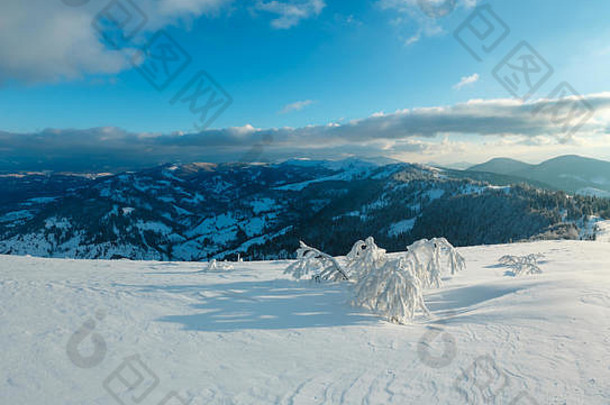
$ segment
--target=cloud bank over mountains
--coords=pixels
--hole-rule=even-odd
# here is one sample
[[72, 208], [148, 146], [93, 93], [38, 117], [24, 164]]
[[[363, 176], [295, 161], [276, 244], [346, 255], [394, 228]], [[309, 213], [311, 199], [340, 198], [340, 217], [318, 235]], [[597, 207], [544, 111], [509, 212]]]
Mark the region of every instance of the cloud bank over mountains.
[[[449, 106], [408, 109], [386, 114], [378, 113], [366, 118], [345, 123], [334, 123], [296, 128], [280, 128], [258, 129], [250, 125], [192, 133], [155, 134], [149, 133], [135, 133], [112, 127], [80, 130], [74, 129], [50, 129], [35, 133], [23, 134], [0, 132], [0, 170], [11, 170], [111, 170], [149, 166], [161, 163], [203, 161], [261, 161], [303, 156], [315, 158], [337, 158], [351, 156], [383, 156], [408, 159], [411, 154], [435, 159], [444, 154], [456, 154], [478, 148], [489, 151], [494, 146], [508, 154], [513, 147], [516, 152], [520, 146], [571, 147], [608, 148], [610, 115], [610, 93], [586, 95], [585, 100], [595, 108], [596, 114], [575, 133], [566, 132], [566, 120], [557, 112], [558, 100], [543, 99], [528, 103], [510, 99], [476, 100]], [[578, 123], [576, 115], [571, 124]]]

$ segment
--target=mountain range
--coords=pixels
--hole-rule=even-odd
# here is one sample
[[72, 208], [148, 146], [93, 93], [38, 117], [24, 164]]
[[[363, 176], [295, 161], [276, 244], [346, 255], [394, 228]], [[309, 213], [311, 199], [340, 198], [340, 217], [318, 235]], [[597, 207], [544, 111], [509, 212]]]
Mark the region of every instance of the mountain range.
[[389, 250], [402, 250], [414, 240], [442, 236], [459, 246], [498, 243], [530, 239], [593, 238], [596, 220], [610, 217], [610, 200], [549, 190], [535, 180], [524, 182], [522, 178], [489, 172], [452, 170], [397, 162], [350, 159], [341, 161], [294, 160], [271, 164], [225, 164], [195, 163], [183, 165], [164, 165], [148, 169], [107, 175], [83, 175], [23, 173], [0, 176], [0, 186], [5, 192], [0, 195], [0, 254], [33, 255], [47, 257], [114, 259], [194, 260], [225, 259], [278, 259], [292, 257], [300, 239], [333, 255], [345, 254], [355, 241], [371, 235]]
[[469, 167], [468, 172], [486, 172], [510, 176], [547, 185], [553, 189], [584, 195], [593, 195], [603, 197], [610, 197], [610, 162], [573, 155], [568, 155], [554, 158], [535, 165], [508, 158], [495, 158], [485, 163]]

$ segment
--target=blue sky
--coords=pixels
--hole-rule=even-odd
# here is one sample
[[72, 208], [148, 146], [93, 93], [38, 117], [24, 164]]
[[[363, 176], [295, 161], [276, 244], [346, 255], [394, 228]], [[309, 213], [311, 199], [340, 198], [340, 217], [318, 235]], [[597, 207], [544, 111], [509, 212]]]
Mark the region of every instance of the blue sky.
[[[510, 100], [512, 96], [491, 73], [504, 56], [521, 41], [526, 40], [554, 69], [553, 76], [539, 88], [532, 100], [547, 96], [561, 81], [568, 81], [579, 93], [587, 96], [610, 90], [610, 50], [607, 17], [610, 7], [608, 1], [520, 0], [484, 2], [510, 27], [510, 34], [492, 51], [477, 61], [455, 40], [453, 33], [475, 9], [476, 0], [458, 1], [454, 10], [440, 19], [427, 16], [415, 0], [285, 0], [281, 1], [177, 0], [132, 0], [148, 13], [148, 25], [121, 51], [115, 51], [93, 34], [89, 22], [108, 0], [83, 0], [83, 7], [69, 7], [64, 0], [6, 0], [0, 8], [0, 38], [0, 131], [11, 133], [39, 133], [48, 128], [86, 130], [108, 126], [132, 133], [170, 134], [176, 131], [194, 133], [196, 118], [184, 104], [170, 105], [171, 98], [200, 69], [207, 71], [228, 92], [234, 101], [209, 128], [251, 127], [260, 130], [346, 124], [382, 113], [391, 114], [405, 109], [442, 107], [449, 108], [473, 100]], [[580, 130], [581, 136], [542, 138], [552, 131], [522, 134], [513, 130], [484, 136], [466, 125], [463, 130], [440, 131], [424, 137], [411, 133], [391, 136], [392, 142], [374, 146], [376, 152], [406, 159], [449, 162], [462, 160], [479, 161], [501, 152], [531, 160], [572, 152], [610, 158], [605, 131], [605, 99], [595, 106], [598, 127]], [[141, 47], [159, 29], [165, 29], [192, 58], [190, 65], [164, 91], [155, 90], [127, 60], [133, 48]], [[21, 8], [30, 10], [31, 27], [18, 24]], [[409, 145], [425, 143], [433, 149], [406, 148], [402, 154], [399, 142], [408, 138]], [[496, 149], [483, 147], [491, 141]], [[48, 43], [45, 37], [58, 38]]]

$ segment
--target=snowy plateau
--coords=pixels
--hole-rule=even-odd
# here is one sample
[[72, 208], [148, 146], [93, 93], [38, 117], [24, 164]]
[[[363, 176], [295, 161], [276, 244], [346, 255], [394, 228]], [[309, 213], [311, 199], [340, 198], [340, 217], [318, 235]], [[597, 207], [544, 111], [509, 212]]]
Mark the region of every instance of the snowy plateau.
[[[1, 345], [0, 404], [390, 404], [610, 404], [610, 225], [601, 222], [597, 241], [543, 241], [458, 248], [467, 265], [462, 272], [444, 278], [441, 287], [423, 292], [430, 316], [417, 316], [409, 325], [392, 324], [367, 311], [350, 305], [350, 284], [345, 282], [319, 283], [304, 279], [298, 281], [283, 273], [291, 261], [234, 262], [208, 271], [203, 262], [79, 260], [0, 256], [0, 341]], [[513, 277], [497, 262], [503, 255], [523, 255], [542, 253], [541, 274]]]

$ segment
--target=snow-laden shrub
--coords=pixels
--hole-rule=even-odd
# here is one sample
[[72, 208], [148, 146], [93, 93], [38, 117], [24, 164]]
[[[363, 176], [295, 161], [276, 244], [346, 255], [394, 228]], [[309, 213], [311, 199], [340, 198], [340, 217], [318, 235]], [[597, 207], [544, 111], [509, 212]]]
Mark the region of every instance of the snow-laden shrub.
[[512, 273], [516, 276], [527, 275], [540, 274], [543, 272], [538, 264], [538, 259], [545, 257], [540, 253], [535, 254], [530, 254], [525, 256], [521, 256], [505, 255], [499, 259], [500, 264], [511, 269]]
[[286, 268], [283, 274], [290, 274], [297, 279], [311, 274], [312, 279], [317, 281], [324, 280], [347, 280], [348, 278], [346, 273], [336, 259], [329, 255], [305, 244], [304, 242], [300, 241], [300, 247], [297, 251], [297, 260]]
[[368, 272], [355, 282], [353, 304], [357, 306], [368, 308], [394, 323], [404, 324], [412, 320], [416, 313], [420, 311], [425, 314], [429, 314], [424, 301], [421, 283], [415, 273], [413, 262], [403, 257], [385, 261], [381, 265], [370, 268]]
[[405, 323], [413, 319], [417, 311], [428, 314], [423, 297], [423, 289], [430, 287], [440, 287], [442, 273], [454, 274], [465, 267], [465, 260], [449, 242], [443, 238], [428, 240], [420, 240], [409, 246], [406, 253], [399, 257], [392, 257], [387, 255], [385, 250], [378, 247], [374, 242], [373, 238], [369, 237], [364, 241], [357, 241], [347, 256], [347, 267], [351, 278], [355, 280], [353, 304], [368, 308], [394, 323]]
[[206, 271], [228, 270], [229, 270], [233, 269], [233, 265], [225, 261], [220, 261], [220, 262], [215, 259], [212, 259], [208, 264]]
[[465, 268], [465, 260], [453, 246], [444, 238], [434, 238], [430, 240], [424, 239], [415, 242], [407, 247], [407, 258], [413, 261], [416, 275], [424, 288], [435, 287], [440, 287], [442, 275], [447, 273], [453, 275]]
[[357, 280], [367, 275], [371, 271], [382, 266], [387, 261], [386, 250], [379, 248], [375, 243], [373, 237], [369, 237], [364, 241], [360, 240], [355, 243], [346, 257], [347, 263], [346, 269], [351, 277]]
[[348, 280], [348, 276], [354, 282], [352, 303], [357, 306], [368, 308], [392, 322], [399, 323], [409, 322], [419, 312], [429, 314], [423, 298], [423, 289], [431, 287], [439, 287], [442, 274], [454, 274], [465, 267], [465, 260], [445, 238], [418, 241], [411, 245], [403, 255], [387, 255], [385, 250], [376, 245], [372, 236], [363, 241], [358, 240], [346, 257], [346, 265], [345, 272], [333, 257], [308, 246], [302, 242], [297, 252], [297, 260], [284, 271], [298, 279], [306, 275], [312, 274], [312, 278], [318, 280]]

